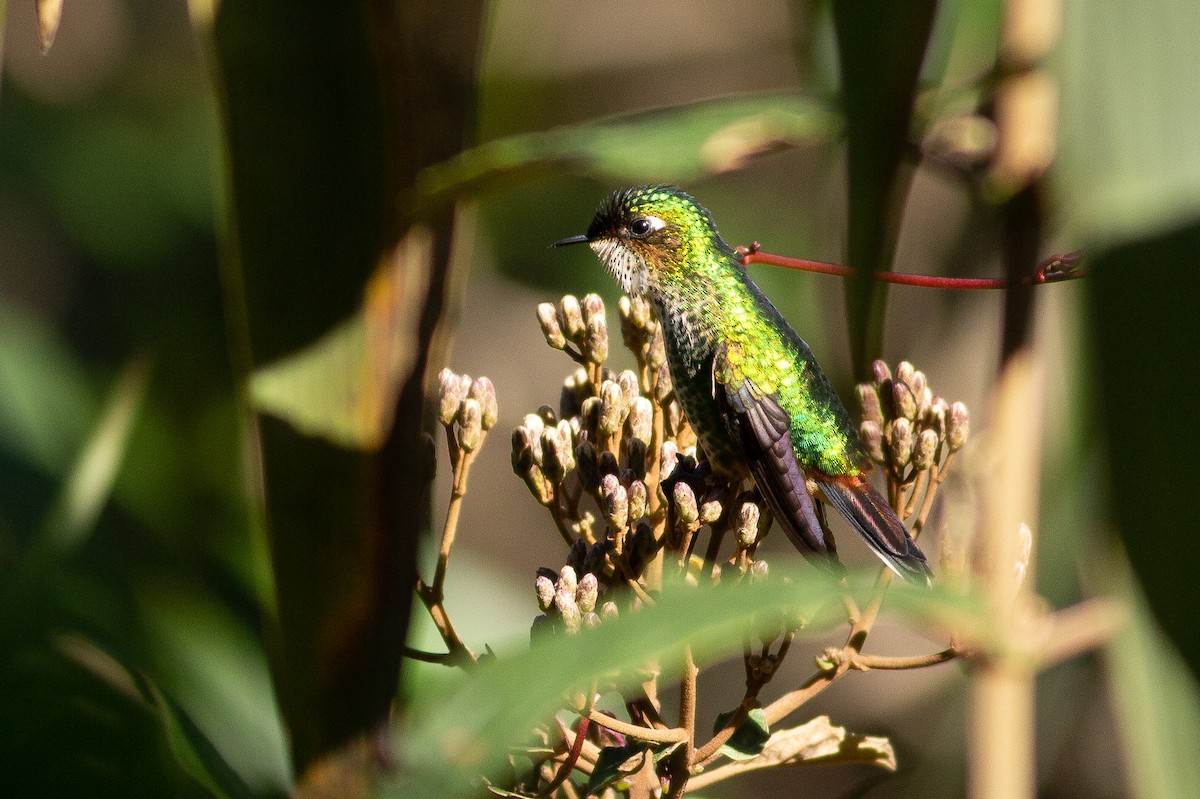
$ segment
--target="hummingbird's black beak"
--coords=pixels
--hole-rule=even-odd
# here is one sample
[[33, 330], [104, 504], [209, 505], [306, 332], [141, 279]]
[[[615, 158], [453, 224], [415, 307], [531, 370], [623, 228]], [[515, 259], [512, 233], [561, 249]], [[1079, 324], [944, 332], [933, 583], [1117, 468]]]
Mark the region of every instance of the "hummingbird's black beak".
[[553, 243], [551, 246], [554, 248], [589, 242], [589, 237], [585, 234], [581, 234], [562, 239]]

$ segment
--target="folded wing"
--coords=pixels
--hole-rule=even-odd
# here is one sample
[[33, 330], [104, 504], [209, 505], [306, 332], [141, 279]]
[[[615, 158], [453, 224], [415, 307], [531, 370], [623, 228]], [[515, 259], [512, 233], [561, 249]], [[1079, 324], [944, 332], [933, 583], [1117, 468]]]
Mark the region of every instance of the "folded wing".
[[817, 506], [806, 485], [809, 478], [819, 486], [824, 499], [844, 516], [886, 565], [905, 578], [928, 582], [930, 574], [925, 558], [898, 517], [865, 475], [833, 476], [814, 471], [807, 472], [799, 462], [792, 440], [791, 420], [774, 395], [764, 392], [726, 363], [727, 348], [723, 345], [716, 353], [713, 366], [713, 394], [729, 435], [741, 451], [760, 491], [787, 536], [801, 552], [826, 565], [836, 563], [836, 546], [820, 521]]

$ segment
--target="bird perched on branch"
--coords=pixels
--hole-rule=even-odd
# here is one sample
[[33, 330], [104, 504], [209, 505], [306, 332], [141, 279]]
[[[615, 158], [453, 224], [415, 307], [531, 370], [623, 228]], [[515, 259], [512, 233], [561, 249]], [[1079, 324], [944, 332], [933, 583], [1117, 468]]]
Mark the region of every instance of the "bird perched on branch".
[[823, 500], [841, 513], [885, 564], [902, 577], [928, 583], [931, 575], [925, 558], [892, 508], [867, 477], [869, 461], [848, 413], [808, 347], [747, 274], [735, 251], [721, 239], [709, 212], [688, 195], [672, 187], [650, 186], [617, 191], [601, 205], [586, 233], [557, 241], [555, 246], [587, 243], [627, 294], [646, 296], [661, 324], [674, 391], [715, 471], [727, 475], [751, 475], [770, 509], [796, 548], [813, 559], [836, 562], [835, 542], [826, 529], [817, 500]]

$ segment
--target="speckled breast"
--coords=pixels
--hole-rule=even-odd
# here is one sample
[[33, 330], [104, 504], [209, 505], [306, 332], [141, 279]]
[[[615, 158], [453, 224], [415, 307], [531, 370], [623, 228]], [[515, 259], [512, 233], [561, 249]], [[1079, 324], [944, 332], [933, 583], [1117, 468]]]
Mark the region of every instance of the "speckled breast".
[[668, 322], [665, 339], [669, 367], [676, 396], [700, 442], [703, 453], [715, 470], [728, 474], [736, 474], [745, 470], [741, 457], [728, 433], [713, 396], [712, 366], [715, 347], [703, 345], [703, 340], [693, 335], [673, 335]]

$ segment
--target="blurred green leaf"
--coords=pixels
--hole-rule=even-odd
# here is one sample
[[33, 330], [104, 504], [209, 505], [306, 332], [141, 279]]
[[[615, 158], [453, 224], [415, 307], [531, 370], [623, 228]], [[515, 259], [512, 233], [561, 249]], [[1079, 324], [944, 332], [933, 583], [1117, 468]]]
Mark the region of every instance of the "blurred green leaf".
[[182, 769], [215, 797], [222, 799], [248, 799], [257, 796], [223, 759], [220, 754], [182, 707], [164, 695], [152, 682], [145, 680], [142, 688], [148, 693], [159, 720], [170, 751]]
[[[799, 567], [789, 580], [787, 568], [775, 569], [769, 581], [750, 585], [723, 585], [710, 591], [672, 585], [650, 606], [574, 636], [562, 635], [545, 640], [520, 655], [490, 663], [460, 680], [457, 689], [440, 688], [414, 697], [411, 725], [402, 730], [397, 750], [405, 753], [405, 779], [384, 791], [389, 796], [462, 796], [470, 782], [502, 765], [510, 746], [520, 744], [525, 734], [565, 703], [568, 695], [595, 680], [624, 686], [641, 681], [640, 667], [656, 662], [667, 676], [677, 669], [684, 644], [690, 645], [700, 663], [741, 648], [744, 636], [759, 630], [777, 629], [783, 618], [804, 618], [806, 631], [820, 630], [843, 618], [842, 587], [808, 567]], [[932, 624], [953, 624], [978, 631], [981, 615], [974, 599], [940, 590], [900, 586], [889, 592], [888, 607], [914, 620]], [[865, 600], [874, 583], [874, 573], [853, 576], [849, 590]]]
[[230, 766], [184, 708], [162, 689], [154, 680], [123, 657], [110, 645], [102, 645], [80, 633], [63, 633], [55, 636], [54, 647], [57, 652], [107, 686], [113, 697], [123, 699], [149, 714], [157, 723], [158, 729], [172, 757], [185, 774], [197, 783], [211, 796], [223, 799], [241, 799], [257, 796]]
[[1100, 417], [1093, 422], [1105, 438], [1112, 514], [1133, 568], [1158, 621], [1180, 650], [1196, 675], [1200, 676], [1200, 627], [1196, 626], [1193, 602], [1196, 595], [1195, 540], [1196, 441], [1200, 441], [1200, 416], [1190, 411], [1200, 393], [1200, 328], [1195, 321], [1195, 301], [1200, 295], [1200, 223], [1188, 228], [1116, 247], [1093, 258], [1087, 285]]
[[[285, 795], [292, 780], [286, 740], [262, 645], [247, 626], [208, 596], [175, 584], [151, 583], [142, 588], [151, 660], [147, 670], [172, 702], [163, 704], [164, 722], [174, 745], [189, 744], [193, 749], [205, 742], [195, 754], [207, 767], [217, 765], [219, 769], [207, 771], [230, 791], [229, 785], [241, 782], [256, 794]], [[228, 782], [219, 771], [226, 767], [238, 780]]]
[[53, 475], [66, 471], [94, 413], [94, 399], [87, 379], [64, 339], [49, 324], [12, 306], [0, 303], [0, 445]]
[[366, 372], [367, 328], [363, 315], [357, 313], [304, 350], [263, 367], [253, 374], [250, 383], [251, 398], [256, 409], [287, 421], [304, 434], [322, 437], [347, 448], [361, 448], [366, 438], [360, 404]]
[[846, 119], [848, 199], [847, 262], [853, 269], [846, 288], [847, 319], [855, 375], [866, 376], [869, 362], [881, 354], [886, 285], [872, 279], [871, 273], [891, 267], [907, 180], [899, 168], [910, 139], [910, 126], [918, 78], [933, 26], [937, 4], [935, 0], [895, 1], [866, 4], [845, 0], [836, 0], [832, 5], [836, 33]]
[[1106, 659], [1110, 675], [1110, 685], [1124, 748], [1131, 795], [1143, 799], [1200, 796], [1200, 687], [1173, 647], [1162, 635], [1149, 612], [1143, 597], [1128, 585], [1125, 591], [1132, 611], [1129, 623], [1108, 645]]
[[153, 113], [125, 111], [113, 107], [96, 110], [45, 143], [46, 153], [34, 164], [68, 230], [84, 248], [106, 264], [151, 267], [188, 237], [190, 227], [208, 230], [213, 222], [213, 199], [210, 156], [215, 142], [215, 109], [202, 94]]
[[965, 84], [976, 83], [994, 67], [1002, 6], [1001, 0], [942, 0], [938, 5], [933, 29], [930, 35], [929, 46], [920, 75], [920, 84], [936, 93], [943, 91], [962, 92]]
[[1094, 426], [1103, 432], [1110, 466], [1110, 493], [1116, 525], [1156, 618], [1181, 651], [1195, 675], [1200, 675], [1200, 631], [1194, 622], [1195, 570], [1182, 553], [1193, 552], [1195, 442], [1200, 439], [1200, 417], [1188, 412], [1200, 390], [1200, 329], [1195, 320], [1195, 297], [1200, 295], [1200, 151], [1193, 140], [1200, 123], [1200, 95], [1193, 88], [1200, 19], [1187, 4], [1156, 2], [1132, 15], [1114, 0], [1066, 3], [1061, 61], [1062, 103], [1060, 146], [1055, 185], [1079, 243], [1092, 258], [1089, 291], [1091, 329], [1101, 417]]
[[45, 543], [61, 553], [77, 547], [90, 532], [108, 499], [119, 469], [123, 461], [130, 434], [144, 398], [150, 370], [150, 361], [143, 355], [131, 361], [122, 372], [111, 392], [99, 421], [71, 470], [45, 525]]
[[1056, 187], [1080, 244], [1093, 250], [1143, 236], [1159, 234], [1200, 217], [1200, 150], [1194, 142], [1200, 124], [1200, 92], [1195, 91], [1196, 42], [1200, 40], [1200, 17], [1191, 4], [1159, 0], [1139, 7], [1135, 14], [1120, 0], [1072, 0], [1065, 4], [1061, 60], [1062, 100]]
[[419, 176], [416, 188], [423, 202], [447, 202], [464, 193], [479, 191], [506, 179], [555, 166], [570, 168], [612, 181], [690, 181], [706, 174], [737, 170], [755, 156], [785, 148], [830, 141], [840, 132], [840, 118], [825, 102], [791, 93], [734, 95], [675, 107], [611, 117], [542, 132], [523, 134], [486, 143], [448, 161], [425, 169]]

